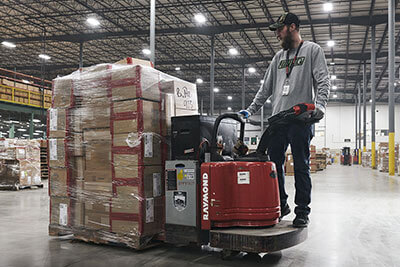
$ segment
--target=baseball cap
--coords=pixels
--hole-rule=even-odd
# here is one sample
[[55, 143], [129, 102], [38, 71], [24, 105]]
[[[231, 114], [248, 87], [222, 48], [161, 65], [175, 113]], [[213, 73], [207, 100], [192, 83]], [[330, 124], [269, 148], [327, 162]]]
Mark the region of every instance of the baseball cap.
[[285, 12], [287, 13], [283, 13], [278, 19], [277, 22], [274, 23], [269, 26], [269, 28], [271, 31], [275, 31], [279, 28], [285, 25], [290, 25], [293, 23], [297, 26], [301, 25], [300, 24], [300, 21], [298, 17], [294, 14], [289, 12]]

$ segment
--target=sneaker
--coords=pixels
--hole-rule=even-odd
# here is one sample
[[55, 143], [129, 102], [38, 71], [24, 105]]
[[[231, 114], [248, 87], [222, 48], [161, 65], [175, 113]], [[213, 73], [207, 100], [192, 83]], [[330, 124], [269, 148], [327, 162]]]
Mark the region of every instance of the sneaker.
[[297, 214], [294, 220], [293, 221], [293, 227], [300, 228], [304, 228], [308, 226], [309, 222], [309, 220], [308, 215], [302, 214]]
[[279, 221], [281, 221], [283, 217], [287, 215], [291, 212], [290, 208], [288, 204], [287, 204], [282, 208], [281, 206], [281, 214], [279, 218]]

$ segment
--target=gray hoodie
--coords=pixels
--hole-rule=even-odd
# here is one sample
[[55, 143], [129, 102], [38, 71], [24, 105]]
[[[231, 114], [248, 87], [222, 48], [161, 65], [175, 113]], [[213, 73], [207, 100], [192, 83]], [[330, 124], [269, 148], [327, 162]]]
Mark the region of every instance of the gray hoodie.
[[[287, 50], [281, 49], [274, 57], [264, 76], [264, 81], [257, 93], [253, 101], [247, 109], [252, 114], [256, 113], [271, 95], [272, 108], [273, 106], [272, 115], [289, 108], [299, 103], [314, 103], [319, 108], [324, 111], [329, 97], [330, 85], [331, 87], [328, 69], [323, 49], [317, 44], [309, 41], [305, 41], [300, 49], [292, 71], [289, 77], [289, 81], [290, 87], [288, 95], [283, 95], [283, 88], [286, 77], [286, 64]], [[289, 62], [293, 61], [297, 48], [289, 49]]]

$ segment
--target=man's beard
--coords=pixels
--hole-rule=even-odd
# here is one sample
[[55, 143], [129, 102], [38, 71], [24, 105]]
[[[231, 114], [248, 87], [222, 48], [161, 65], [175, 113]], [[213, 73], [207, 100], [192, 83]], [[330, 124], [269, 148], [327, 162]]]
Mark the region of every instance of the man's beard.
[[293, 42], [292, 33], [289, 31], [288, 31], [286, 36], [281, 40], [281, 47], [285, 50], [287, 50], [293, 47]]

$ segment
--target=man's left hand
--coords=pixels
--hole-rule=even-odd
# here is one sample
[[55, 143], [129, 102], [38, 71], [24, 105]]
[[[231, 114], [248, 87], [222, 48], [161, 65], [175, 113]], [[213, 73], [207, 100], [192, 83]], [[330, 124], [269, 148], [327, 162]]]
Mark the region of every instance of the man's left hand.
[[312, 118], [316, 119], [317, 120], [321, 120], [324, 116], [325, 112], [325, 108], [319, 105], [316, 105], [315, 108], [314, 112], [313, 110]]

